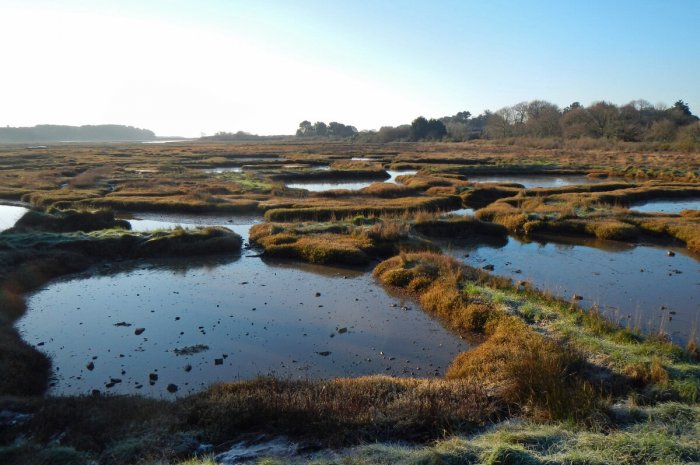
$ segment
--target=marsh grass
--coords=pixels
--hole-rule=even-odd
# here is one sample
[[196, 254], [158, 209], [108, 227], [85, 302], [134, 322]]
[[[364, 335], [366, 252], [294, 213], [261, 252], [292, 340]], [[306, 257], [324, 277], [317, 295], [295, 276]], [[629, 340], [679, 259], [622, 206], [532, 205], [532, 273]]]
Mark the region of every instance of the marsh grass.
[[458, 355], [449, 366], [447, 379], [477, 379], [493, 390], [494, 395], [515, 409], [522, 409], [535, 417], [554, 419], [570, 418], [583, 419], [597, 411], [601, 404], [599, 392], [583, 380], [579, 373], [583, 365], [583, 357], [572, 348], [543, 336], [490, 300], [484, 299], [483, 292], [473, 296], [464, 293], [466, 282], [490, 279], [476, 270], [466, 268], [451, 258], [436, 254], [403, 254], [378, 264], [374, 273], [383, 283], [404, 289], [415, 294], [424, 310], [439, 317], [451, 328], [459, 333], [474, 332], [484, 334], [487, 338], [476, 348]]
[[[0, 463], [83, 463], [89, 459], [111, 464], [177, 463], [188, 459], [193, 448], [178, 449], [177, 434], [190, 435], [207, 442], [227, 441], [247, 433], [283, 434], [319, 445], [349, 445], [380, 440], [415, 441], [421, 445], [365, 445], [340, 459], [347, 464], [421, 463], [673, 464], [699, 462], [698, 427], [700, 375], [695, 352], [611, 323], [595, 310], [588, 310], [433, 254], [400, 253], [396, 246], [420, 222], [453, 235], [456, 224], [445, 224], [431, 213], [461, 207], [463, 202], [481, 209], [477, 216], [515, 231], [545, 232], [556, 227], [572, 234], [630, 238], [636, 232], [678, 237], [697, 250], [698, 212], [669, 215], [637, 215], [623, 208], [640, 200], [698, 195], [700, 152], [653, 145], [614, 143], [607, 141], [514, 140], [461, 143], [397, 144], [327, 143], [219, 144], [199, 142], [171, 145], [55, 146], [51, 150], [27, 152], [20, 147], [0, 147], [0, 197], [30, 201], [33, 205], [70, 207], [85, 206], [178, 211], [268, 211], [269, 221], [323, 220], [330, 224], [266, 224], [250, 232], [280, 248], [298, 245], [313, 260], [324, 260], [336, 246], [340, 253], [401, 254], [377, 266], [379, 279], [413, 294], [422, 307], [459, 333], [477, 333], [483, 342], [476, 350], [458, 356], [450, 368], [451, 380], [373, 378], [291, 381], [265, 379], [220, 385], [170, 404], [138, 397], [26, 397], [43, 392], [49, 371], [48, 361], [22, 342], [11, 324], [25, 309], [22, 295], [54, 277], [89, 266], [99, 256], [119, 257], [136, 244], [150, 243], [140, 253], [171, 254], [187, 250], [220, 252], [225, 232], [163, 231], [147, 236], [116, 229], [93, 232], [38, 232], [4, 235], [0, 263], [0, 393], [22, 396], [0, 398], [0, 408], [33, 413], [35, 417], [17, 430], [0, 429]], [[284, 168], [272, 158], [284, 158], [296, 163], [334, 163], [331, 171], [373, 173], [380, 180], [387, 176], [382, 166], [421, 169], [417, 176], [398, 177], [401, 186], [375, 184], [359, 193], [312, 194], [283, 186]], [[468, 174], [487, 173], [577, 173], [625, 180], [591, 186], [527, 190], [515, 184], [477, 184], [468, 182]], [[248, 163], [243, 173], [204, 173], [201, 168]], [[369, 155], [375, 160], [366, 164], [348, 160]], [[524, 419], [493, 425], [516, 414]], [[487, 227], [469, 220], [461, 227]], [[503, 229], [495, 225], [489, 233], [502, 235]], [[51, 441], [62, 433], [60, 446]], [[208, 462], [190, 459], [189, 465]]]
[[368, 263], [373, 256], [389, 256], [404, 250], [425, 250], [435, 248], [431, 244], [411, 235], [409, 227], [404, 222], [388, 219], [355, 217], [323, 223], [261, 223], [253, 226], [250, 231], [250, 242], [263, 248], [266, 255], [299, 259], [312, 263], [332, 263], [350, 265], [360, 265]]

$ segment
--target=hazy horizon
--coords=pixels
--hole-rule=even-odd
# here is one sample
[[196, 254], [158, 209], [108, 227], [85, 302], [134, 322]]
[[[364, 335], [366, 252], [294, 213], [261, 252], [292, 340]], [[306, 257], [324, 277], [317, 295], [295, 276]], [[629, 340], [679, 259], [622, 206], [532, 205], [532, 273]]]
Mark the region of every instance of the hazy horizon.
[[533, 99], [544, 99], [563, 107], [577, 100], [585, 105], [601, 99], [620, 105], [639, 98], [669, 105], [682, 98], [695, 114], [700, 111], [700, 31], [694, 23], [700, 15], [700, 2], [692, 1], [538, 2], [401, 2], [357, 2], [350, 4], [314, 1], [295, 2], [265, 1], [255, 3], [232, 1], [173, 2], [97, 1], [87, 3], [69, 0], [57, 4], [41, 0], [2, 0], [0, 37], [5, 45], [3, 60], [6, 72], [0, 75], [0, 126], [120, 124], [153, 130], [159, 136], [196, 137], [221, 131], [244, 131], [261, 135], [293, 134], [300, 121], [338, 121], [363, 130], [408, 123], [416, 116], [439, 117], [467, 110], [474, 114]]

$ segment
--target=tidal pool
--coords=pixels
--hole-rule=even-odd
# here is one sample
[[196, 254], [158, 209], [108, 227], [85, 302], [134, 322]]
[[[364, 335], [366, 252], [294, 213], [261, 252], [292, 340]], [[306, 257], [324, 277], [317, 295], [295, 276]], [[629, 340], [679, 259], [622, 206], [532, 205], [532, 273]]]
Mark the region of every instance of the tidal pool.
[[488, 182], [501, 183], [517, 183], [522, 185], [526, 188], [547, 187], [559, 187], [571, 185], [586, 184], [593, 184], [611, 181], [608, 179], [590, 178], [585, 176], [575, 175], [551, 175], [543, 174], [539, 175], [523, 174], [510, 174], [508, 175], [468, 175], [467, 180], [471, 182], [477, 182], [484, 183]]
[[[470, 346], [423, 312], [413, 301], [386, 293], [369, 272], [267, 260], [245, 256], [227, 259], [176, 259], [130, 262], [101, 266], [53, 283], [28, 298], [28, 310], [17, 326], [23, 338], [51, 356], [55, 372], [50, 394], [84, 394], [97, 390], [117, 394], [141, 393], [157, 398], [196, 392], [215, 382], [232, 381], [267, 375], [295, 379], [382, 374], [398, 376], [441, 376], [454, 356]], [[175, 395], [167, 390], [169, 383], [179, 387]]]
[[339, 189], [358, 190], [377, 182], [397, 183], [396, 178], [402, 175], [415, 175], [418, 170], [386, 170], [390, 177], [383, 181], [375, 179], [371, 180], [353, 181], [332, 181], [316, 182], [318, 181], [288, 183], [286, 187], [304, 189], [315, 192]]
[[172, 213], [158, 213], [145, 212], [141, 213], [131, 213], [118, 215], [119, 218], [128, 220], [133, 231], [147, 231], [159, 229], [170, 229], [180, 226], [184, 228], [190, 228], [204, 226], [223, 226], [228, 228], [240, 235], [246, 241], [248, 240], [249, 230], [252, 225], [262, 221], [262, 217], [258, 215], [224, 214], [194, 214]]
[[685, 209], [700, 210], [700, 199], [693, 199], [655, 200], [632, 206], [629, 208], [632, 210], [643, 212], [674, 213], [676, 214]]
[[0, 232], [1, 232], [14, 226], [15, 224], [28, 210], [27, 208], [21, 206], [9, 205], [0, 205]]
[[[549, 291], [562, 298], [571, 299], [576, 294], [584, 299], [578, 302], [588, 309], [595, 305], [608, 317], [626, 326], [635, 327], [651, 332], [662, 331], [679, 343], [683, 343], [693, 336], [694, 327], [700, 317], [700, 256], [678, 246], [633, 245], [612, 241], [575, 239], [555, 237], [556, 242], [527, 242], [510, 237], [505, 244], [490, 245], [467, 243], [442, 243], [445, 252], [474, 267], [494, 266], [492, 273], [530, 282], [539, 289]], [[669, 251], [676, 255], [668, 256]]]

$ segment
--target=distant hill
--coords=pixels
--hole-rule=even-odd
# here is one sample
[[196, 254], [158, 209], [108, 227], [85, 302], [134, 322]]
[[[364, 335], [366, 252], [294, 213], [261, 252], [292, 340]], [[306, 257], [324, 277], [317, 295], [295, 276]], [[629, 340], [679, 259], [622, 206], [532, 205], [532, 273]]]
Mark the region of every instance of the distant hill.
[[10, 127], [0, 128], [0, 143], [25, 143], [70, 141], [85, 142], [128, 141], [143, 141], [152, 140], [156, 138], [154, 131], [121, 125], [91, 125], [77, 126], [55, 125], [39, 125], [32, 127]]

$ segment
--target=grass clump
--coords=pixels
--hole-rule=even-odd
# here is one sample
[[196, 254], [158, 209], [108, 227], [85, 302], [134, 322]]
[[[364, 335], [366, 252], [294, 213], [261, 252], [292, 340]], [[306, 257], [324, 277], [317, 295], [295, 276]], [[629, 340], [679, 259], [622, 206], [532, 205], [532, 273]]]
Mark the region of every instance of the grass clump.
[[111, 228], [131, 229], [128, 221], [115, 219], [114, 214], [111, 210], [62, 210], [50, 207], [46, 213], [35, 211], [29, 211], [18, 220], [15, 225], [9, 232], [24, 232], [36, 230], [40, 231], [61, 232], [81, 231], [88, 232]]
[[371, 221], [360, 221], [356, 218], [350, 221], [319, 223], [263, 223], [255, 225], [250, 229], [250, 242], [263, 248], [266, 255], [298, 259], [312, 263], [332, 263], [352, 265], [367, 264], [372, 256], [387, 256], [398, 252], [403, 249], [411, 250], [432, 248], [430, 244], [410, 235], [407, 227], [403, 224], [395, 221], [378, 219]]

